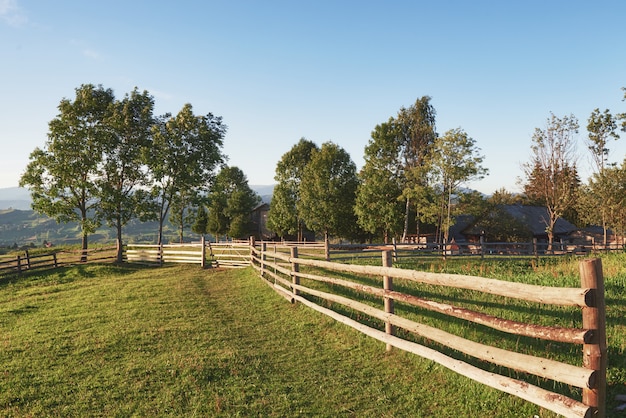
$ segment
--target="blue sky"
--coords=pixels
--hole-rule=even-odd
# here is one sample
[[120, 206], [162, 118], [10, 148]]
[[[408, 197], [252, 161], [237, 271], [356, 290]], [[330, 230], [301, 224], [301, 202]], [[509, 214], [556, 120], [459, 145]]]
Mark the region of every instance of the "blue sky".
[[[626, 112], [621, 88], [626, 86], [626, 1], [608, 1], [325, 1], [211, 1], [93, 1], [0, 0], [0, 187], [15, 187], [33, 149], [45, 145], [49, 121], [55, 117], [60, 99], [74, 97], [75, 88], [86, 82], [112, 88], [119, 99], [136, 87], [154, 94], [157, 114], [178, 112], [186, 102], [193, 105], [195, 114], [211, 113], [221, 116], [229, 127], [223, 149], [232, 164], [245, 171], [250, 184], [272, 184], [277, 161], [303, 136], [319, 144], [331, 140], [346, 149], [359, 169], [363, 163], [363, 152], [374, 127], [424, 95], [430, 96], [437, 113], [438, 133], [461, 126], [480, 146], [490, 176], [467, 185], [488, 194], [502, 187], [514, 192], [519, 191], [516, 179], [522, 176], [521, 164], [529, 160], [532, 132], [543, 127], [551, 112], [560, 117], [573, 114], [581, 121], [579, 138], [580, 170], [585, 178], [589, 164], [585, 144], [587, 119], [594, 108], [609, 109], [614, 113]], [[611, 144], [611, 160], [621, 163], [626, 155], [626, 132], [621, 140]]]

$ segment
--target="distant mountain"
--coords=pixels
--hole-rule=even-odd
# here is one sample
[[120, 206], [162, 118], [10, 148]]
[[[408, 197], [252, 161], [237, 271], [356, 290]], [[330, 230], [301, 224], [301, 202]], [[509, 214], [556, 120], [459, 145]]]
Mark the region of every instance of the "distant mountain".
[[[9, 188], [0, 188], [0, 210], [12, 209], [23, 210], [31, 210], [31, 199], [29, 190], [25, 188], [15, 187]], [[275, 185], [250, 185], [251, 189], [261, 196], [263, 202], [268, 203], [272, 200], [271, 199]]]
[[30, 210], [31, 200], [30, 193], [27, 189], [18, 187], [13, 187], [11, 188], [0, 188], [0, 210], [9, 208], [23, 210]]
[[250, 185], [250, 188], [254, 191], [261, 196], [263, 202], [266, 203], [270, 203], [275, 185]]

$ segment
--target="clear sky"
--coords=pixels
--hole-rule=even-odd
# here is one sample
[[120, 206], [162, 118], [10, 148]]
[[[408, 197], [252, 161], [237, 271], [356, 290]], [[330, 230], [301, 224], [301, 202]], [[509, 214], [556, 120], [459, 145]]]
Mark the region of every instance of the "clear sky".
[[[516, 180], [522, 176], [521, 164], [529, 160], [532, 132], [544, 126], [551, 112], [560, 117], [573, 114], [580, 120], [580, 168], [584, 178], [589, 162], [585, 145], [587, 119], [594, 108], [626, 113], [621, 87], [626, 87], [626, 1], [534, 1], [407, 1], [329, 0], [304, 1], [246, 0], [201, 1], [119, 0], [96, 1], [0, 0], [0, 187], [15, 187], [33, 149], [45, 145], [49, 123], [58, 113], [57, 107], [62, 98], [73, 99], [76, 87], [88, 83], [112, 88], [119, 99], [136, 87], [155, 96], [157, 114], [178, 112], [185, 103], [192, 103], [195, 113], [221, 115], [229, 128], [223, 149], [231, 164], [244, 170], [251, 185], [272, 184], [277, 161], [303, 136], [319, 144], [331, 140], [347, 150], [359, 169], [363, 163], [363, 153], [373, 128], [426, 94], [437, 111], [437, 132], [462, 127], [481, 149], [490, 176], [468, 185], [487, 194], [502, 187], [514, 192], [520, 190]], [[612, 160], [621, 163], [626, 155], [626, 132], [620, 141], [611, 144]]]

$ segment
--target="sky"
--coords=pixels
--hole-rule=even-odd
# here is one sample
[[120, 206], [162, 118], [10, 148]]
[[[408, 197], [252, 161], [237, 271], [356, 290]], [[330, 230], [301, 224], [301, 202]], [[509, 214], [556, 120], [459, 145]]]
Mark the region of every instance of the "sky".
[[[536, 128], [544, 129], [551, 114], [577, 117], [581, 127], [578, 137], [579, 171], [585, 181], [591, 165], [585, 143], [587, 119], [595, 108], [610, 110], [613, 114], [626, 112], [623, 89], [626, 85], [626, 1], [604, 1], [501, 1], [414, 1], [324, 0], [308, 1], [246, 0], [200, 1], [120, 0], [96, 1], [0, 0], [0, 188], [16, 187], [34, 149], [45, 147], [49, 122], [57, 116], [60, 100], [75, 98], [75, 89], [86, 83], [113, 89], [118, 100], [136, 87], [155, 96], [155, 114], [176, 113], [188, 102], [197, 115], [210, 113], [220, 116], [228, 127], [223, 146], [229, 165], [241, 168], [251, 185], [273, 185], [276, 163], [303, 137], [319, 145], [330, 140], [347, 150], [359, 170], [373, 128], [423, 96], [429, 96], [437, 114], [437, 133], [460, 127], [475, 140], [489, 173], [485, 178], [465, 185], [489, 195], [502, 187], [511, 192], [521, 192], [522, 165], [530, 160], [531, 137]], [[626, 132], [621, 139], [610, 144], [610, 161], [621, 163], [626, 156]]]

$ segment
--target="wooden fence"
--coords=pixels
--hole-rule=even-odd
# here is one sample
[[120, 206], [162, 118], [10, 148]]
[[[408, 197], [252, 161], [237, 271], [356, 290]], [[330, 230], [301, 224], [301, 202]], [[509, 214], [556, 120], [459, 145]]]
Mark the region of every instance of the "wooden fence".
[[151, 264], [176, 263], [189, 263], [198, 264], [204, 268], [208, 266], [229, 268], [246, 267], [250, 265], [250, 246], [249, 241], [234, 241], [214, 243], [206, 242], [203, 240], [199, 243], [158, 245], [128, 244], [125, 248], [125, 257], [127, 261], [132, 262]]
[[[387, 344], [387, 348], [395, 347], [417, 354], [478, 382], [516, 396], [567, 417], [605, 417], [607, 347], [606, 342], [604, 288], [601, 263], [600, 259], [585, 259], [580, 262], [581, 288], [566, 288], [531, 285], [471, 276], [429, 273], [392, 267], [392, 251], [382, 251], [383, 266], [369, 266], [344, 264], [300, 257], [298, 246], [289, 247], [289, 254], [273, 249], [267, 243], [251, 246], [251, 262], [266, 282], [288, 300], [302, 303]], [[582, 329], [519, 322], [424, 298], [415, 294], [398, 292], [393, 289], [393, 278], [415, 283], [476, 291], [491, 295], [501, 301], [502, 310], [510, 305], [503, 299], [510, 298], [532, 303], [582, 308]], [[583, 346], [582, 367], [553, 360], [482, 344], [406, 318], [394, 313], [394, 302], [417, 307], [472, 324], [476, 324], [514, 335]], [[539, 380], [546, 379], [582, 389], [582, 399], [578, 400], [508, 376], [488, 371], [416, 342], [396, 336], [396, 328], [461, 353], [474, 359], [491, 363], [496, 366], [536, 376]], [[384, 331], [348, 317], [337, 309], [329, 309], [329, 305], [339, 305], [385, 323]], [[342, 272], [363, 277], [378, 277], [383, 286], [375, 286], [338, 277]], [[365, 298], [358, 300], [319, 289], [321, 284], [330, 284], [332, 288], [340, 287]], [[369, 294], [381, 298], [383, 310], [365, 301]], [[324, 305], [314, 302], [315, 298], [322, 299]], [[546, 343], [545, 352], [549, 351], [550, 343]], [[310, 286], [300, 284], [301, 279]]]
[[125, 249], [125, 254], [127, 262], [133, 262], [149, 264], [178, 263], [191, 263], [198, 264], [205, 268], [206, 259], [205, 246], [203, 242], [198, 244], [179, 244], [157, 245], [135, 244], [128, 244]]
[[[13, 274], [20, 274], [30, 271], [40, 269], [50, 269], [77, 263], [80, 263], [85, 252], [78, 250], [62, 250], [31, 254], [30, 250], [25, 250], [23, 254], [19, 254], [12, 256], [6, 256], [0, 257], [0, 275]], [[116, 247], [103, 247], [90, 249], [86, 251], [89, 262], [107, 262], [115, 260], [115, 255]]]

